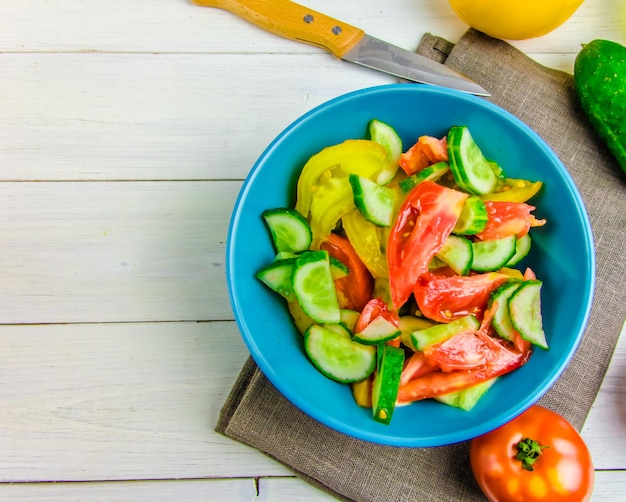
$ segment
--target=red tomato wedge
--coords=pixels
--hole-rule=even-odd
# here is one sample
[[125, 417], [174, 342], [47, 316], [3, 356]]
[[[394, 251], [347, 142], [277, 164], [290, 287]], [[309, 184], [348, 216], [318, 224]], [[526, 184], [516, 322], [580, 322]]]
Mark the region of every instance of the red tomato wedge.
[[463, 193], [425, 180], [410, 192], [400, 208], [398, 216], [389, 236], [387, 254], [391, 297], [394, 309], [399, 309], [409, 298], [420, 277], [427, 272], [429, 263], [433, 257], [441, 248], [454, 227], [461, 213], [468, 194]]
[[520, 352], [514, 349], [509, 349], [495, 339], [478, 331], [476, 335], [486, 346], [486, 358], [485, 363], [471, 370], [458, 370], [449, 372], [439, 371], [431, 372], [400, 385], [397, 401], [400, 405], [437, 396], [464, 389], [489, 379], [506, 374], [520, 367], [526, 363], [531, 353], [530, 349], [524, 352]]
[[430, 363], [437, 366], [445, 372], [449, 372], [457, 370], [469, 370], [480, 366], [486, 362], [487, 358], [487, 347], [483, 340], [474, 333], [461, 333], [441, 343], [430, 346], [424, 350], [424, 354]]
[[363, 263], [350, 243], [348, 239], [335, 234], [330, 234], [325, 241], [321, 243], [320, 248], [327, 251], [329, 255], [340, 261], [349, 268], [349, 272], [347, 276], [335, 280], [335, 285], [339, 302], [340, 308], [361, 311], [371, 298], [374, 284], [373, 278], [366, 267]]
[[468, 276], [440, 276], [430, 273], [423, 274], [413, 291], [418, 307], [424, 316], [433, 320], [446, 323], [469, 314], [481, 315], [487, 305], [490, 293], [508, 279], [507, 275], [496, 272], [490, 272]]
[[530, 213], [536, 208], [525, 203], [517, 202], [485, 201], [485, 205], [488, 213], [488, 220], [486, 226], [482, 232], [476, 234], [476, 237], [482, 240], [492, 240], [514, 235], [519, 238], [527, 234], [530, 228], [536, 226], [541, 226], [546, 223], [546, 219], [538, 220]]
[[416, 143], [400, 156], [399, 165], [407, 175], [411, 175], [422, 170], [427, 167], [435, 163], [448, 160], [447, 141], [447, 137], [440, 139], [430, 136], [420, 136]]
[[401, 374], [400, 385], [403, 385], [411, 380], [429, 373], [439, 369], [436, 365], [431, 363], [423, 352], [419, 351], [415, 351], [411, 356], [406, 363]]

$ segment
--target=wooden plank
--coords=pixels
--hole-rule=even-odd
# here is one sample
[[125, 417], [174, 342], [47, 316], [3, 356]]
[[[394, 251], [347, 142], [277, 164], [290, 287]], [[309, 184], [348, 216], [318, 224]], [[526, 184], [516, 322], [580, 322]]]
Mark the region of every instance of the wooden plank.
[[238, 55], [38, 54], [0, 54], [0, 109], [2, 113], [0, 124], [0, 180], [163, 180], [243, 179], [266, 147], [290, 123], [316, 106], [339, 95], [366, 87], [397, 82], [395, 78], [324, 55]]
[[[259, 479], [259, 502], [282, 502], [286, 501], [313, 502], [333, 501], [338, 500], [325, 492], [297, 478], [281, 477], [272, 477]], [[592, 498], [593, 502], [623, 502], [626, 489], [626, 480], [624, 471], [597, 471], [594, 490]]]
[[[258, 452], [213, 432], [219, 412], [248, 353], [233, 322], [208, 323], [137, 323], [29, 326], [0, 326], [0, 445], [0, 481], [68, 481], [270, 476], [291, 474], [288, 470]], [[626, 396], [626, 390], [618, 384], [623, 373], [623, 352], [619, 364], [610, 374], [598, 400], [608, 404], [602, 407], [597, 403], [586, 426], [585, 436], [590, 445], [597, 469], [626, 469], [622, 440], [623, 422], [614, 418]]]
[[107, 482], [37, 483], [0, 484], [0, 500], [6, 501], [53, 502], [79, 502], [90, 501], [123, 502], [130, 501], [170, 502], [174, 500], [182, 502], [231, 501], [250, 501], [257, 500], [255, 482], [253, 478], [245, 479], [220, 479]]
[[0, 282], [0, 323], [25, 323], [233, 319], [225, 283], [225, 246], [231, 210], [241, 182], [211, 182], [113, 183], [85, 182], [81, 183], [7, 183], [1, 185], [0, 210], [0, 227], [2, 231], [2, 252], [0, 256], [0, 270], [6, 279]]
[[[320, 53], [318, 49], [269, 34], [227, 12], [216, 9], [198, 7], [187, 1], [152, 0], [148, 9], [143, 1], [110, 0], [105, 3], [87, 3], [81, 0], [67, 0], [61, 3], [38, 0], [17, 3], [9, 0], [1, 0], [0, 15], [4, 22], [0, 35], [0, 51], [58, 51], [153, 52], [302, 53]], [[426, 31], [457, 41], [467, 27], [454, 13], [448, 2], [434, 2], [430, 0], [398, 0], [381, 4], [372, 0], [353, 0], [341, 2], [330, 0], [302, 0], [302, 4], [363, 29], [372, 35], [412, 50]], [[624, 42], [623, 22], [626, 17], [625, 7], [621, 0], [587, 0], [567, 23], [545, 37], [512, 43], [531, 54], [560, 53], [575, 54], [580, 48], [580, 43], [596, 38], [605, 38]]]
[[0, 326], [0, 482], [39, 481], [67, 481], [243, 477], [290, 474], [286, 469], [258, 452], [214, 432], [220, 410], [248, 354], [233, 322], [209, 323], [163, 323], [24, 326]]

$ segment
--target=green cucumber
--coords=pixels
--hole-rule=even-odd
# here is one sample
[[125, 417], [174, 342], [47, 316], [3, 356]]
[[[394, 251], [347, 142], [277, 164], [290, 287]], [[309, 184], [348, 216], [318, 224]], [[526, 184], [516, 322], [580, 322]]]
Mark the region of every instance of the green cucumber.
[[441, 248], [435, 256], [453, 269], [458, 275], [468, 275], [473, 261], [473, 247], [471, 241], [463, 237], [454, 235], [449, 235]]
[[423, 181], [431, 181], [435, 182], [445, 175], [450, 170], [448, 162], [438, 162], [410, 176], [399, 182], [400, 189], [404, 192], [410, 192], [412, 189]]
[[574, 83], [582, 108], [592, 125], [606, 144], [615, 157], [622, 170], [626, 173], [626, 47], [615, 42], [600, 39], [596, 39], [584, 45], [576, 58], [574, 66]]
[[309, 249], [312, 239], [312, 235], [311, 230], [307, 221], [300, 213], [293, 209], [287, 208], [275, 208], [266, 210], [261, 214], [270, 231], [275, 248], [278, 253], [285, 252], [297, 253]]
[[434, 326], [437, 323], [423, 317], [418, 317], [410, 315], [404, 315], [399, 318], [399, 326], [402, 344], [414, 351], [417, 350], [413, 343], [411, 336], [413, 332]]
[[516, 241], [517, 239], [515, 235], [512, 235], [498, 239], [482, 241], [477, 241], [472, 243], [473, 253], [473, 260], [471, 269], [478, 272], [488, 272], [498, 270], [507, 265], [515, 253], [516, 249]]
[[509, 311], [508, 301], [514, 292], [522, 285], [522, 281], [515, 279], [511, 279], [502, 284], [491, 293], [488, 307], [491, 308], [495, 301], [498, 304], [492, 320], [492, 325], [499, 336], [508, 341], [513, 341], [517, 332], [512, 323]]
[[494, 377], [469, 388], [443, 395], [435, 397], [436, 400], [445, 404], [462, 409], [466, 411], [470, 411], [493, 384], [497, 381], [498, 377]]
[[460, 333], [471, 331], [475, 331], [479, 329], [480, 323], [476, 317], [470, 314], [454, 320], [446, 324], [439, 324], [423, 329], [418, 330], [412, 333], [411, 338], [414, 346], [418, 350], [423, 350], [427, 347], [434, 344], [443, 342]]
[[334, 280], [345, 277], [349, 274], [349, 267], [343, 263], [339, 260], [332, 256], [330, 256], [331, 275]]
[[332, 276], [329, 257], [327, 251], [309, 251], [297, 258], [294, 264], [291, 279], [293, 289], [296, 298], [305, 313], [315, 321], [319, 323], [338, 323], [342, 320], [336, 292]]
[[506, 265], [507, 267], [513, 266], [519, 263], [522, 259], [526, 257], [530, 251], [532, 242], [529, 234], [525, 234], [525, 235], [518, 239], [517, 239], [515, 247], [515, 252]]
[[382, 316], [378, 316], [363, 329], [362, 331], [354, 333], [353, 340], [357, 341], [364, 344], [371, 345], [383, 343], [395, 338], [400, 334], [400, 330], [391, 322]]
[[294, 301], [295, 299], [291, 278], [296, 260], [295, 258], [284, 258], [286, 259], [277, 260], [265, 267], [256, 274], [255, 276], [271, 289], [282, 296], [288, 301]]
[[389, 424], [395, 408], [402, 370], [404, 364], [405, 354], [403, 349], [394, 347], [390, 345], [384, 344], [379, 346], [378, 366], [372, 389], [372, 404], [373, 416], [376, 421], [385, 424]]
[[392, 225], [396, 198], [395, 193], [392, 189], [378, 184], [368, 179], [355, 174], [349, 174], [349, 180], [353, 190], [354, 204], [367, 221], [382, 227], [388, 227]]
[[343, 383], [349, 383], [361, 381], [369, 377], [376, 368], [376, 348], [357, 343], [340, 333], [319, 325], [314, 324], [307, 329], [304, 335], [304, 347], [308, 357], [316, 368], [323, 374], [333, 380]]
[[495, 163], [486, 159], [479, 147], [475, 142], [467, 126], [453, 126], [449, 131], [447, 137], [449, 164], [456, 182], [464, 191], [477, 195], [491, 193], [496, 187], [498, 180], [498, 176], [501, 171]]
[[340, 323], [344, 325], [352, 333], [360, 315], [359, 312], [347, 309], [340, 309]]
[[483, 231], [488, 221], [488, 214], [486, 206], [483, 200], [473, 194], [466, 199], [460, 216], [453, 230], [453, 234], [466, 235], [472, 235], [477, 234]]
[[372, 119], [368, 125], [368, 130], [371, 140], [382, 145], [387, 152], [388, 160], [388, 167], [382, 170], [377, 177], [376, 182], [381, 185], [385, 185], [391, 182], [399, 168], [399, 160], [402, 153], [402, 141], [393, 127], [377, 119]]
[[535, 345], [547, 350], [548, 346], [542, 323], [541, 304], [541, 299], [540, 294], [542, 286], [542, 282], [538, 280], [530, 280], [524, 282], [513, 294], [509, 299], [508, 304], [510, 317], [513, 325], [520, 334], [523, 339], [530, 342]]

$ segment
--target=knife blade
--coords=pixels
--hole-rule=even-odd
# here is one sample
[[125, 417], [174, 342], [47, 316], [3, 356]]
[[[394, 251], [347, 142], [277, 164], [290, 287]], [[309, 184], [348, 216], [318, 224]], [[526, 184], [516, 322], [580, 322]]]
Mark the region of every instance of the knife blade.
[[362, 30], [304, 6], [288, 0], [192, 0], [193, 3], [200, 6], [220, 8], [231, 12], [265, 30], [285, 38], [305, 43], [323, 48], [341, 59], [409, 80], [425, 84], [447, 87], [468, 93], [484, 96], [490, 95], [485, 89], [468, 78], [444, 65], [405, 49], [393, 45], [368, 35]]

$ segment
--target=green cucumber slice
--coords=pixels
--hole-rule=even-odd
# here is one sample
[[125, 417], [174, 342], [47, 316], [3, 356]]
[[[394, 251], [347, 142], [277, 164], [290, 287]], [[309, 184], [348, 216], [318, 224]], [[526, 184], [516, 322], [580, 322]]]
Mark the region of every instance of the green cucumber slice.
[[498, 377], [494, 377], [494, 378], [486, 380], [474, 386], [458, 391], [435, 397], [436, 400], [445, 404], [462, 409], [466, 411], [470, 411], [477, 404], [480, 399], [487, 391], [497, 381]]
[[343, 383], [350, 383], [364, 380], [374, 371], [376, 364], [376, 347], [363, 345], [353, 341], [341, 333], [331, 330], [326, 327], [315, 324], [308, 328], [304, 335], [304, 348], [313, 365], [323, 374], [333, 380]]
[[296, 260], [295, 258], [288, 258], [277, 260], [265, 267], [256, 274], [257, 278], [263, 282], [268, 287], [283, 297], [288, 301], [294, 301], [295, 299], [291, 278]]
[[463, 237], [454, 235], [449, 235], [440, 250], [437, 252], [436, 257], [448, 265], [459, 275], [468, 275], [473, 261], [473, 247], [471, 241]]
[[401, 375], [404, 363], [405, 355], [404, 350], [385, 344], [379, 346], [378, 367], [372, 390], [372, 404], [373, 416], [376, 421], [385, 424], [390, 424], [395, 408]]
[[475, 331], [480, 327], [480, 323], [476, 317], [470, 314], [454, 320], [446, 324], [438, 324], [431, 327], [415, 331], [411, 336], [413, 343], [417, 350], [422, 350], [431, 345], [442, 342], [462, 332]]
[[357, 322], [360, 316], [360, 313], [356, 311], [347, 309], [341, 309], [340, 314], [341, 320], [340, 322], [351, 332], [353, 332]]
[[413, 345], [412, 336], [411, 336], [413, 332], [434, 326], [436, 323], [426, 318], [409, 315], [404, 315], [399, 317], [399, 327], [401, 334], [400, 333], [402, 344], [414, 351], [418, 349]]
[[399, 182], [400, 189], [404, 192], [408, 192], [423, 181], [432, 181], [434, 182], [438, 180], [450, 170], [448, 162], [438, 162], [410, 176]]
[[309, 251], [296, 259], [291, 278], [292, 286], [296, 297], [304, 312], [315, 321], [319, 323], [339, 323], [341, 319], [340, 310], [331, 270], [328, 253], [324, 251]]
[[388, 167], [382, 170], [375, 181], [380, 185], [386, 185], [393, 179], [399, 167], [399, 161], [403, 148], [401, 139], [393, 127], [377, 119], [372, 119], [368, 125], [368, 129], [371, 140], [382, 145], [385, 149], [389, 160]]
[[475, 271], [482, 272], [496, 271], [507, 265], [512, 256], [515, 254], [517, 237], [514, 234], [500, 239], [472, 242], [473, 258], [471, 269]]
[[330, 256], [331, 275], [334, 280], [345, 277], [349, 274], [349, 267], [342, 262], [336, 258], [332, 256]]
[[541, 294], [542, 282], [538, 280], [530, 280], [524, 282], [513, 294], [508, 301], [509, 313], [514, 327], [520, 334], [523, 339], [546, 350], [549, 349], [543, 327], [541, 309]]
[[519, 263], [522, 259], [526, 257], [530, 251], [532, 242], [531, 238], [529, 234], [526, 234], [520, 238], [516, 240], [515, 253], [509, 260], [506, 266], [513, 266]]
[[479, 147], [475, 142], [467, 126], [453, 126], [449, 131], [447, 138], [449, 163], [456, 182], [463, 190], [476, 195], [491, 193], [496, 187], [498, 180], [498, 176], [494, 170], [500, 171], [497, 165], [485, 158]]
[[461, 235], [473, 235], [479, 233], [484, 230], [488, 220], [488, 214], [486, 206], [483, 200], [474, 195], [470, 195], [466, 200], [461, 214], [453, 230], [453, 233]]
[[366, 178], [353, 174], [349, 174], [349, 180], [352, 187], [355, 205], [367, 221], [379, 226], [388, 227], [392, 225], [395, 205], [395, 192], [389, 188], [378, 184]]
[[508, 281], [501, 285], [492, 292], [489, 302], [489, 308], [491, 308], [494, 302], [498, 301], [498, 306], [494, 314], [492, 321], [492, 325], [500, 337], [508, 341], [513, 341], [517, 332], [511, 320], [508, 302], [513, 293], [522, 285], [522, 281], [513, 279]]
[[400, 330], [391, 322], [381, 316], [378, 316], [361, 331], [354, 334], [353, 339], [354, 340], [367, 345], [371, 345], [383, 343], [397, 337], [400, 333]]
[[278, 253], [285, 252], [298, 253], [309, 249], [312, 241], [312, 235], [311, 230], [307, 221], [300, 213], [293, 209], [287, 208], [275, 208], [266, 210], [261, 214], [270, 231], [275, 248]]

